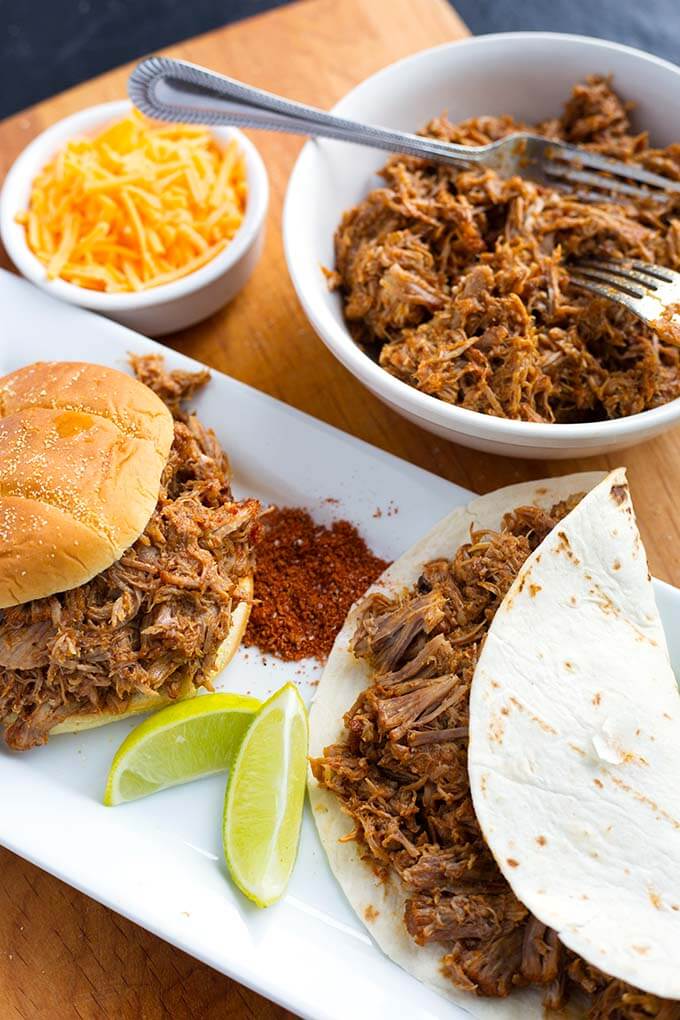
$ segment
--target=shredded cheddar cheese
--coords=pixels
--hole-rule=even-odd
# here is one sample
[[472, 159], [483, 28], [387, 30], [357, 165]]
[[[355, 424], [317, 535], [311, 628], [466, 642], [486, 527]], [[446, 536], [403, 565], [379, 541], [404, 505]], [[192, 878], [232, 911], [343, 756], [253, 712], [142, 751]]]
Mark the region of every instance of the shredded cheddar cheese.
[[153, 123], [134, 110], [129, 116], [113, 124], [94, 137], [73, 139], [40, 173], [33, 182], [28, 209], [16, 217], [25, 227], [28, 246], [45, 265], [49, 280], [59, 278], [82, 287], [107, 292], [138, 291], [171, 282], [203, 266], [227, 246], [242, 222], [248, 197], [244, 157], [234, 140], [223, 150], [208, 131], [199, 127]]

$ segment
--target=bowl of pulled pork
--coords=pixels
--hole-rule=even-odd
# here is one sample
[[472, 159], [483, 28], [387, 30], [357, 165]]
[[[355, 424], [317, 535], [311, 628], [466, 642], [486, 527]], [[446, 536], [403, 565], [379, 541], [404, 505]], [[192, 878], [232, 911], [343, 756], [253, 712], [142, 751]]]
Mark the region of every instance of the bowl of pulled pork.
[[[336, 357], [373, 393], [403, 416], [437, 435], [487, 452], [526, 457], [563, 457], [593, 455], [640, 443], [680, 421], [680, 349], [625, 309], [570, 282], [569, 263], [578, 258], [631, 258], [680, 269], [680, 197], [671, 193], [664, 203], [635, 199], [591, 201], [517, 177], [503, 178], [487, 168], [461, 169], [410, 156], [393, 156], [331, 140], [307, 144], [291, 176], [284, 215], [285, 250], [292, 281], [312, 326]], [[470, 145], [483, 145], [524, 129], [575, 144], [680, 181], [680, 70], [672, 64], [631, 48], [591, 38], [548, 33], [515, 33], [480, 37], [420, 52], [377, 73], [349, 93], [333, 110], [344, 117]]]

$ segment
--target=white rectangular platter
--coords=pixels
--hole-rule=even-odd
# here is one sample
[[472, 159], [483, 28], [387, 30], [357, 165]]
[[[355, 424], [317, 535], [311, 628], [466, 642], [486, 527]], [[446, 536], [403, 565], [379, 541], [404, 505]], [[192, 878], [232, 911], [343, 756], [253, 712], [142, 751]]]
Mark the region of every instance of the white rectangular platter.
[[[461, 1017], [466, 1014], [428, 990], [383, 957], [345, 901], [330, 872], [307, 811], [296, 869], [285, 899], [265, 912], [253, 907], [230, 884], [222, 858], [220, 830], [224, 777], [216, 776], [114, 809], [101, 806], [104, 782], [113, 753], [134, 723], [128, 721], [78, 735], [54, 737], [47, 747], [20, 755], [0, 747], [0, 843], [189, 953], [301, 1015], [318, 1020], [394, 1020], [395, 1014], [414, 1020]], [[376, 553], [393, 560], [452, 508], [468, 501], [467, 491], [328, 426], [217, 372], [195, 403], [201, 419], [214, 428], [233, 465], [235, 492], [280, 505], [306, 506], [322, 523], [340, 515], [355, 522]], [[18, 278], [0, 270], [0, 375], [35, 360], [90, 360], [125, 370], [127, 353], [164, 352], [169, 367], [195, 368], [194, 362], [109, 321], [54, 300]], [[316, 663], [287, 664], [263, 657], [253, 648], [242, 650], [218, 680], [218, 689], [248, 692], [263, 698], [289, 680], [297, 682], [308, 701], [319, 672]], [[680, 630], [670, 624], [680, 616], [680, 591], [657, 582], [657, 597], [665, 622], [674, 663], [680, 663]]]

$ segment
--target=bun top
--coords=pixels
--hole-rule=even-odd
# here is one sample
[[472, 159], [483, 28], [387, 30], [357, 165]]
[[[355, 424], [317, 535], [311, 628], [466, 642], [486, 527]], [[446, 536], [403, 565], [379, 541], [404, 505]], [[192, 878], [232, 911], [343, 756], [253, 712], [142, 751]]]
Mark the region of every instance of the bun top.
[[173, 419], [168, 409], [150, 388], [124, 373], [102, 366], [73, 362], [31, 364], [0, 379], [0, 609], [57, 593], [82, 585], [115, 562], [143, 532], [157, 504], [162, 472], [167, 462], [173, 438]]

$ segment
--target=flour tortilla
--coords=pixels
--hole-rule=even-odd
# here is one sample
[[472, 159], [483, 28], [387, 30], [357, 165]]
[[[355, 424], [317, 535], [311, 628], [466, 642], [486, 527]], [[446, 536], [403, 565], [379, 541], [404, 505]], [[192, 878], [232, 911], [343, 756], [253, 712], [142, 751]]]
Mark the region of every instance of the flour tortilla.
[[[409, 936], [402, 920], [406, 897], [397, 877], [382, 883], [361, 856], [361, 846], [354, 841], [339, 843], [353, 828], [352, 820], [342, 812], [335, 796], [319, 786], [310, 774], [309, 791], [315, 822], [332, 870], [352, 906], [379, 946], [389, 957], [411, 974], [481, 1020], [543, 1020], [541, 993], [535, 989], [519, 990], [503, 1001], [479, 998], [456, 988], [440, 971], [444, 947], [435, 945], [420, 947]], [[415, 583], [425, 562], [442, 557], [451, 558], [459, 546], [469, 540], [470, 527], [498, 529], [503, 514], [523, 504], [535, 504], [545, 508], [575, 493], [588, 491], [604, 477], [602, 472], [591, 472], [511, 486], [474, 500], [468, 507], [457, 508], [389, 568], [371, 589], [393, 595]], [[310, 755], [321, 756], [325, 747], [345, 738], [343, 716], [370, 681], [368, 664], [350, 654], [349, 645], [357, 625], [358, 608], [355, 604], [337, 638], [322, 677], [310, 715]]]
[[475, 811], [492, 852], [518, 898], [570, 948], [607, 973], [664, 998], [680, 999], [680, 699], [623, 470], [618, 470], [593, 489], [526, 562], [493, 621], [473, 678], [470, 709], [469, 771]]

